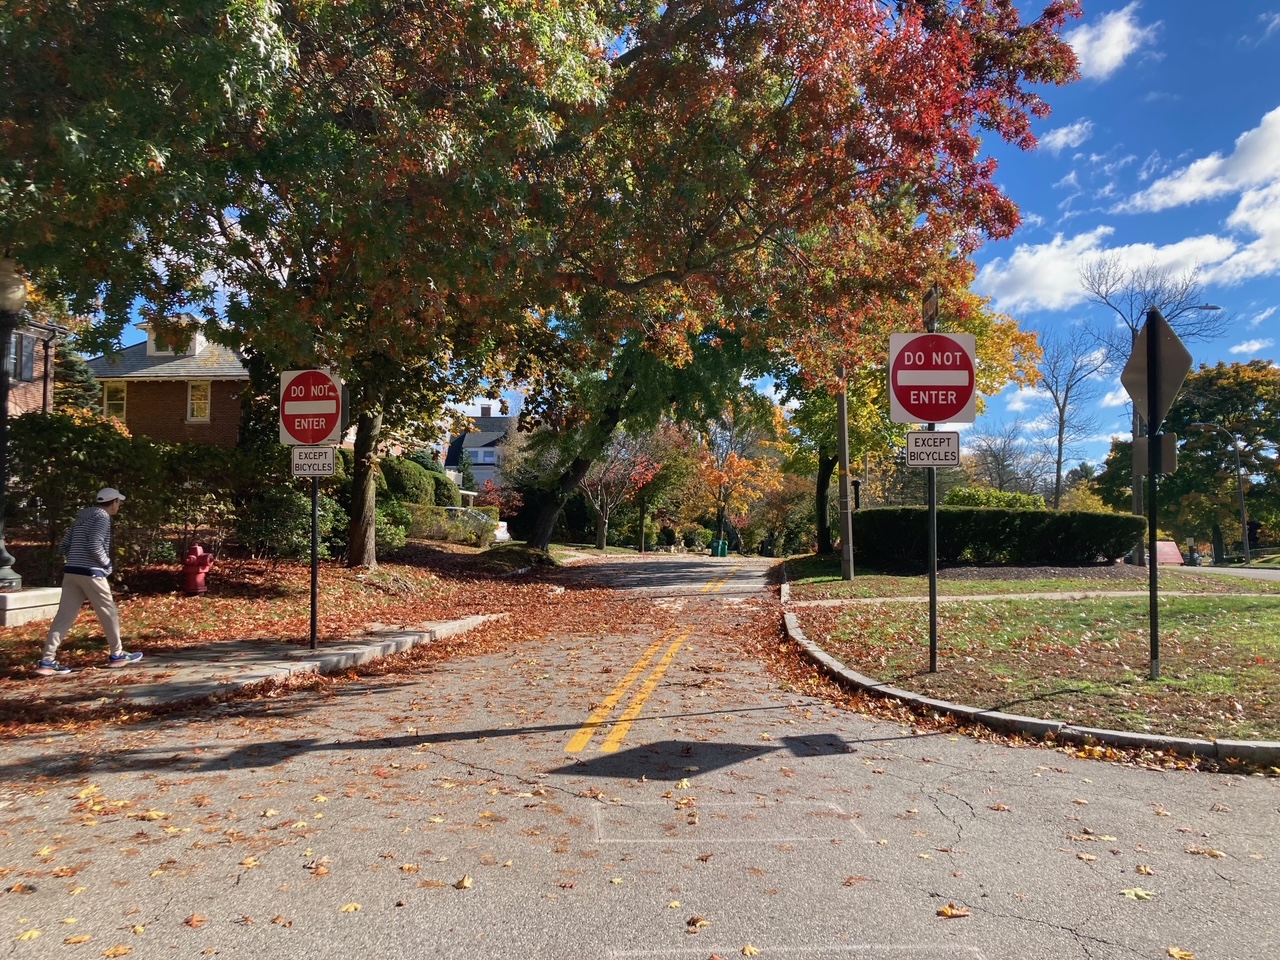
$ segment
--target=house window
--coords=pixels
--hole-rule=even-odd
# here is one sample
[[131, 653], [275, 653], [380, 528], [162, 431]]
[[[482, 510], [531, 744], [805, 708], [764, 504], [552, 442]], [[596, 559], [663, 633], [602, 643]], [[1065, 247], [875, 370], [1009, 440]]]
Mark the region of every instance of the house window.
[[9, 374], [11, 381], [22, 382], [33, 382], [35, 378], [35, 338], [19, 333], [15, 333], [11, 335], [9, 358]]
[[105, 381], [104, 386], [104, 415], [122, 421], [126, 421], [126, 383], [122, 381]]
[[152, 341], [152, 354], [174, 354], [173, 348], [164, 335], [157, 331], [151, 331]]
[[187, 421], [192, 422], [208, 422], [210, 418], [210, 407], [211, 385], [210, 381], [188, 381], [188, 398]]
[[482, 449], [478, 451], [478, 464], [495, 464], [495, 451], [492, 449]]

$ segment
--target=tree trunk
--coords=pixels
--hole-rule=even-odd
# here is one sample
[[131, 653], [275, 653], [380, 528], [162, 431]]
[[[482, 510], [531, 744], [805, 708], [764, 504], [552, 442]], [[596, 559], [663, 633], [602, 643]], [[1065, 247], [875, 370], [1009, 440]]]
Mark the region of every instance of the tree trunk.
[[607, 549], [608, 521], [603, 514], [597, 513], [596, 533], [597, 547], [603, 554]]
[[818, 467], [815, 491], [815, 498], [817, 533], [817, 551], [820, 555], [835, 552], [831, 536], [830, 513], [828, 504], [830, 492], [830, 482], [839, 458], [834, 454], [829, 454], [822, 448], [818, 449]]
[[1215, 565], [1221, 564], [1225, 562], [1225, 547], [1223, 531], [1218, 523], [1214, 522], [1211, 529], [1211, 536], [1213, 555], [1213, 561]]
[[1065, 453], [1065, 419], [1060, 416], [1056, 442], [1055, 476], [1053, 498], [1053, 507], [1055, 511], [1060, 509], [1063, 481], [1063, 472]]
[[580, 457], [574, 460], [561, 476], [554, 489], [548, 495], [540, 509], [527, 545], [535, 549], [546, 551], [549, 547], [556, 525], [563, 507], [589, 469], [593, 460]]
[[382, 415], [380, 411], [376, 413], [361, 412], [358, 418], [354, 449], [355, 457], [352, 482], [351, 513], [349, 531], [348, 566], [375, 570], [377, 565], [375, 533], [376, 501], [375, 467], [376, 443], [382, 424]]

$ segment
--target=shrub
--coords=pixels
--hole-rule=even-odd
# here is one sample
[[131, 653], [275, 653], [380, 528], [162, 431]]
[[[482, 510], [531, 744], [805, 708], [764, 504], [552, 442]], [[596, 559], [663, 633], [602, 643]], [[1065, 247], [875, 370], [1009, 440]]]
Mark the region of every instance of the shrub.
[[379, 555], [388, 555], [404, 547], [407, 542], [407, 533], [413, 521], [411, 509], [406, 505], [394, 500], [390, 500], [384, 504], [379, 505], [376, 511], [374, 531], [375, 539], [375, 549]]
[[[1124, 514], [1076, 511], [1016, 510], [998, 508], [942, 507], [937, 511], [937, 550], [939, 562], [999, 563], [1025, 565], [1074, 565], [1112, 561], [1123, 555], [1142, 532], [1144, 519]], [[863, 561], [888, 568], [922, 566], [928, 561], [928, 509], [921, 507], [888, 507], [859, 510], [853, 514], [855, 552]]]
[[384, 457], [380, 464], [382, 474], [385, 478], [388, 493], [390, 497], [405, 503], [428, 504], [434, 502], [435, 494], [434, 480], [440, 476], [431, 474], [421, 465], [413, 461], [394, 457]]
[[948, 491], [941, 502], [947, 506], [987, 507], [1001, 507], [1015, 509], [1047, 509], [1043, 496], [996, 490], [992, 488], [958, 486]]
[[[293, 487], [282, 484], [264, 486], [243, 503], [236, 524], [236, 535], [239, 542], [255, 556], [299, 557], [309, 555], [311, 543], [311, 505], [310, 496]], [[335, 549], [345, 548], [347, 515], [333, 498], [321, 494], [318, 501], [318, 534], [320, 541], [319, 557], [329, 558]]]
[[433, 501], [436, 506], [445, 507], [451, 506], [459, 508], [462, 504], [462, 497], [459, 487], [448, 477], [442, 473], [431, 473], [430, 476], [434, 484], [434, 492]]
[[430, 472], [444, 475], [445, 471], [444, 465], [441, 462], [434, 451], [427, 449], [419, 449], [408, 454], [405, 458], [420, 465]]

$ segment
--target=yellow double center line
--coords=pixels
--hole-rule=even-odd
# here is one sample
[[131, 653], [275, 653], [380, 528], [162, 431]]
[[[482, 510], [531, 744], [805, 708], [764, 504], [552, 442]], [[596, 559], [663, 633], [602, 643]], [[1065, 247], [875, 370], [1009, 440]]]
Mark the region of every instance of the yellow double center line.
[[735, 565], [724, 575], [707, 583], [699, 592], [703, 593], [719, 592], [736, 573], [738, 566]]
[[[598, 728], [603, 725], [614, 709], [645, 670], [668, 638], [668, 632], [653, 642], [572, 738], [565, 748], [566, 752], [579, 752], [584, 749]], [[676, 636], [658, 660], [652, 671], [639, 688], [629, 706], [614, 723], [611, 731], [601, 745], [601, 752], [616, 752], [634, 721], [639, 715], [647, 699], [660, 682], [681, 647], [690, 634], [688, 630]]]

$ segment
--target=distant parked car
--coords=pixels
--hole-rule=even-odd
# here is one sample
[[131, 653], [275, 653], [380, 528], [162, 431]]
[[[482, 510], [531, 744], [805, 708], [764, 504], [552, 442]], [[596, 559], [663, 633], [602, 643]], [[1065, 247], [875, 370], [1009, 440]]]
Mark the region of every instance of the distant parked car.
[[466, 507], [445, 507], [450, 518], [480, 530], [487, 529], [492, 530], [492, 539], [496, 542], [505, 542], [511, 539], [506, 522], [500, 521], [494, 521], [490, 515], [480, 510]]

